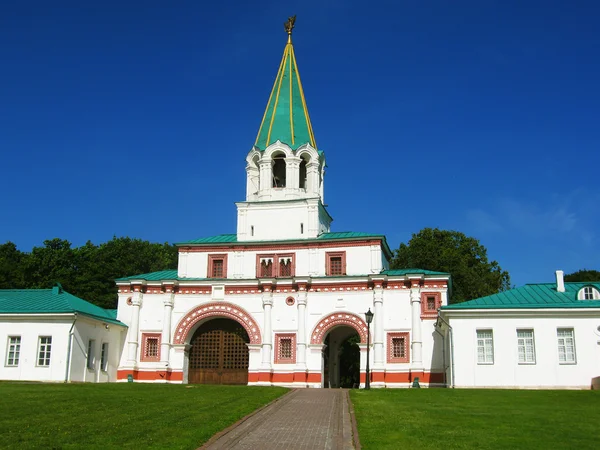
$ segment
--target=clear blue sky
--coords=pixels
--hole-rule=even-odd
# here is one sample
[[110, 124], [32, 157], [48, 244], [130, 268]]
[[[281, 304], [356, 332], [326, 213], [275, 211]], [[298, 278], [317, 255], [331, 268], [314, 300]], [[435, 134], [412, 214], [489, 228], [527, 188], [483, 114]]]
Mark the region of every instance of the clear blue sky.
[[121, 235], [161, 242], [173, 242], [236, 231], [236, 202], [245, 199], [245, 156], [253, 144], [286, 41], [283, 23], [289, 15], [298, 14], [294, 36], [295, 50], [318, 145], [327, 155], [325, 198], [334, 219], [332, 230], [384, 233], [393, 249], [424, 227], [455, 229], [480, 239], [492, 258], [511, 274], [513, 285], [553, 280], [553, 270], [600, 269], [600, 188], [598, 175], [600, 140], [600, 3], [592, 1], [386, 1], [322, 0], [245, 2], [88, 1], [5, 1], [0, 8], [0, 151], [1, 159], [0, 242], [13, 241], [24, 252], [55, 236], [82, 246], [88, 239], [97, 244]]

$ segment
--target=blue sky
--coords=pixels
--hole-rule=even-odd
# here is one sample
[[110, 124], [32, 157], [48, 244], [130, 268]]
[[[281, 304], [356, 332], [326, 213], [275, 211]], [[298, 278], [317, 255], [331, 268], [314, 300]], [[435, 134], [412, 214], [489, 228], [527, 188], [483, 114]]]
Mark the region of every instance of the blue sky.
[[55, 236], [79, 246], [90, 240], [97, 244], [121, 235], [161, 242], [174, 242], [235, 231], [236, 205], [245, 195], [245, 156], [253, 144], [286, 41], [283, 23], [289, 15], [298, 14], [293, 41], [317, 143], [327, 156], [325, 199], [334, 220], [331, 230], [385, 233], [392, 249], [426, 226], [457, 230], [480, 239], [489, 256], [510, 272], [513, 285], [553, 280], [553, 270], [600, 269], [600, 187], [598, 181], [600, 138], [600, 32], [597, 25], [600, 9], [598, 2], [531, 1], [360, 1], [347, 0], [179, 2], [125, 0], [97, 2], [4, 2], [0, 9], [0, 147], [2, 157], [0, 242], [13, 241], [24, 252]]

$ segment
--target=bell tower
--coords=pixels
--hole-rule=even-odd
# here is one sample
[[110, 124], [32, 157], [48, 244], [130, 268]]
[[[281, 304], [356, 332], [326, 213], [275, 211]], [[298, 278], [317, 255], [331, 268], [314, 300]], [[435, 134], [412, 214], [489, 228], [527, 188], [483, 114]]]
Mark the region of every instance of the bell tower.
[[238, 211], [237, 236], [238, 241], [314, 239], [321, 233], [329, 232], [332, 219], [325, 209], [323, 184], [325, 161], [324, 153], [318, 150], [313, 131], [300, 78], [292, 41], [292, 33], [295, 23], [295, 15], [284, 24], [288, 37], [284, 52], [253, 148], [246, 157], [246, 201], [236, 203]]

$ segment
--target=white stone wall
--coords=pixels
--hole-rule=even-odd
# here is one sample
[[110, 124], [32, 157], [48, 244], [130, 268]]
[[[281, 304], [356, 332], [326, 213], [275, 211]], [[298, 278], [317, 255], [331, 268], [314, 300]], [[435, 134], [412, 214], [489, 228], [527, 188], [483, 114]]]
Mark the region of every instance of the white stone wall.
[[[482, 310], [468, 317], [444, 313], [449, 318], [454, 342], [454, 383], [456, 387], [506, 387], [529, 388], [590, 388], [592, 378], [600, 375], [600, 314], [596, 313], [596, 317], [585, 317], [585, 311], [569, 311], [565, 313], [534, 310], [520, 314], [508, 316]], [[573, 328], [575, 335], [576, 364], [559, 364], [558, 352], [557, 328]], [[535, 364], [518, 364], [517, 329], [533, 329], [535, 342]], [[493, 330], [494, 358], [493, 364], [477, 364], [477, 345], [476, 332], [478, 330]]]

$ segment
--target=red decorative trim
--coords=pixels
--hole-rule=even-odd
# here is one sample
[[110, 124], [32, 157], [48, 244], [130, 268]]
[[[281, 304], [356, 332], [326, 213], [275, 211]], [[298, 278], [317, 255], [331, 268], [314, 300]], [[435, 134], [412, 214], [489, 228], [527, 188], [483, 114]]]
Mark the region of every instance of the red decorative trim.
[[[286, 253], [284, 254], [256, 254], [256, 278], [290, 278], [295, 276], [295, 253]], [[268, 259], [272, 259], [271, 275], [264, 274], [262, 270], [261, 259]], [[291, 259], [290, 265], [291, 263], [290, 271], [289, 275], [282, 275], [281, 272], [283, 267], [280, 263], [281, 259]]]
[[[275, 357], [274, 364], [287, 364], [296, 363], [296, 333], [275, 333]], [[289, 357], [285, 357], [286, 355], [281, 354], [282, 349], [281, 345], [283, 340], [289, 340], [291, 341], [290, 345], [291, 345]]]
[[225, 302], [219, 302], [217, 303], [207, 303], [194, 308], [185, 315], [178, 323], [175, 333], [174, 344], [183, 344], [187, 338], [192, 327], [197, 323], [209, 317], [224, 317], [232, 319], [238, 322], [245, 328], [250, 340], [250, 344], [260, 344], [262, 341], [259, 327], [257, 323], [248, 312], [236, 305]]
[[132, 301], [132, 297], [128, 297], [126, 300], [126, 304], [130, 306], [133, 304]]
[[367, 325], [363, 319], [357, 315], [350, 313], [334, 313], [326, 316], [317, 323], [311, 334], [311, 344], [322, 344], [328, 331], [334, 327], [342, 325], [349, 326], [355, 329], [358, 333], [361, 339], [361, 343], [367, 343]]
[[[161, 351], [161, 333], [142, 333], [142, 346], [140, 354], [140, 361], [149, 362], [155, 362], [160, 361]], [[154, 341], [152, 340], [156, 340], [156, 347], [155, 351], [149, 347], [149, 341]]]
[[292, 296], [288, 296], [285, 301], [287, 306], [293, 306], [295, 303], [295, 298]]
[[[227, 260], [228, 254], [208, 254], [208, 263], [207, 278], [227, 278]], [[214, 263], [219, 260], [223, 261], [222, 262], [222, 271], [221, 276], [215, 274], [215, 270]]]
[[281, 373], [273, 372], [271, 378], [271, 382], [276, 383], [293, 383], [294, 381], [294, 374], [292, 373]]
[[[346, 254], [345, 250], [340, 252], [326, 252], [326, 276], [335, 276], [346, 275]], [[332, 273], [332, 258], [341, 258], [341, 269], [342, 273]]]
[[117, 380], [127, 380], [128, 375], [132, 375], [134, 380], [145, 381], [154, 381], [158, 380], [175, 381], [183, 381], [183, 371], [151, 371], [129, 370], [117, 370]]
[[[406, 363], [410, 362], [410, 347], [409, 332], [396, 332], [394, 333], [387, 333], [387, 363]], [[394, 339], [404, 339], [403, 350], [404, 356], [394, 355], [394, 348], [393, 343]]]
[[[421, 319], [437, 319], [437, 311], [441, 306], [441, 292], [421, 292]], [[428, 302], [428, 298], [430, 298], [433, 297], [434, 309], [429, 308]]]
[[291, 251], [300, 249], [323, 248], [332, 248], [359, 247], [375, 245], [381, 245], [382, 240], [378, 239], [364, 240], [345, 241], [341, 240], [317, 242], [300, 242], [285, 244], [268, 244], [258, 245], [236, 244], [227, 243], [220, 246], [215, 245], [209, 246], [179, 247], [179, 252], [208, 252], [239, 251], [261, 251], [265, 252], [284, 251]]
[[307, 375], [307, 383], [321, 383], [322, 379], [321, 378], [321, 373], [310, 373], [310, 371]]

